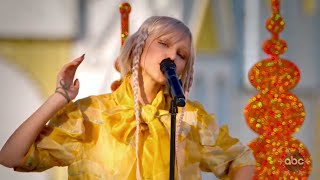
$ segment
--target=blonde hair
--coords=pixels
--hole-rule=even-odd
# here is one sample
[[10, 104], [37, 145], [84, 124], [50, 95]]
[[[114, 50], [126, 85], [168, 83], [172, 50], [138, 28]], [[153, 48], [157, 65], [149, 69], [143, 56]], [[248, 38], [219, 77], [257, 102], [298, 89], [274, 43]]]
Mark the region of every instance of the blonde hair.
[[[138, 159], [139, 155], [139, 150], [140, 122], [141, 124], [140, 116], [140, 112], [138, 96], [139, 86], [138, 76], [139, 70], [139, 62], [146, 43], [147, 38], [151, 35], [156, 38], [158, 38], [164, 35], [171, 34], [175, 35], [174, 37], [174, 41], [178, 41], [183, 38], [189, 38], [191, 43], [190, 51], [185, 68], [182, 73], [181, 77], [182, 85], [186, 99], [192, 85], [193, 79], [193, 75], [194, 67], [193, 69], [195, 54], [192, 39], [192, 35], [188, 27], [183, 23], [177, 19], [165, 16], [153, 16], [144, 21], [139, 30], [127, 38], [121, 51], [118, 60], [122, 79], [128, 75], [128, 74], [132, 74], [133, 82], [132, 87], [134, 95], [135, 116], [137, 127], [136, 125], [135, 142], [136, 146], [137, 168], [137, 180], [141, 179], [140, 171], [140, 167]], [[184, 116], [185, 108], [183, 108], [179, 119], [177, 123], [176, 132], [176, 145], [175, 149], [177, 154], [179, 153], [177, 148], [178, 140], [178, 135], [180, 130], [181, 122]], [[178, 171], [179, 169], [179, 161], [178, 164]]]

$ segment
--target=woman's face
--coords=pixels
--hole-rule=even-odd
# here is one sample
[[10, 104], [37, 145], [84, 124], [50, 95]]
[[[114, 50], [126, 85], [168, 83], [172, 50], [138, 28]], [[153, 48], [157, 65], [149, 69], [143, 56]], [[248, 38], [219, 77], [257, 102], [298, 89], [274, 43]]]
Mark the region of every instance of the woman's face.
[[157, 38], [151, 35], [147, 38], [144, 50], [143, 50], [140, 62], [140, 66], [142, 71], [142, 75], [145, 80], [147, 78], [153, 81], [160, 84], [166, 84], [166, 79], [164, 75], [160, 69], [160, 64], [164, 59], [169, 58], [175, 62], [176, 66], [176, 71], [178, 76], [181, 75], [186, 65], [189, 58], [190, 54], [191, 41], [189, 37], [181, 38], [177, 41], [174, 39], [178, 38], [174, 36], [178, 34], [167, 34], [169, 35], [164, 35]]

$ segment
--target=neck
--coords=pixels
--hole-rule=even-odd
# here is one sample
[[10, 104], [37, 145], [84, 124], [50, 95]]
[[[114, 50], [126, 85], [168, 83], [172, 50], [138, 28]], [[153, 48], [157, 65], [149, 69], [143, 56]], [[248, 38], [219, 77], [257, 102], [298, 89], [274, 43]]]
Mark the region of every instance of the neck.
[[[139, 73], [139, 77], [138, 88], [139, 86], [138, 93], [138, 97], [140, 104], [144, 105], [147, 104], [151, 104], [153, 100], [157, 94], [162, 85], [156, 82], [149, 77], [145, 77], [140, 74], [142, 73]], [[131, 85], [133, 85], [134, 81], [133, 76], [131, 76], [130, 81]]]

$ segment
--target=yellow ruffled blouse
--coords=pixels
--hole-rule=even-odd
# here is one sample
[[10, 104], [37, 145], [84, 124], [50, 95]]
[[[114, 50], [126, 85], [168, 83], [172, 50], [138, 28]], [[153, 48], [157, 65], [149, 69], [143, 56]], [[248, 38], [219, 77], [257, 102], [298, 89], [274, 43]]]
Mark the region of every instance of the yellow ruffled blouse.
[[[140, 106], [142, 123], [140, 141], [140, 159], [136, 160], [135, 151], [135, 131], [136, 125], [134, 111], [133, 93], [127, 77], [120, 87], [114, 93], [88, 97], [69, 104], [59, 111], [43, 130], [28, 152], [23, 165], [14, 170], [19, 171], [43, 171], [54, 166], [68, 166], [68, 179], [95, 180], [105, 179], [112, 180], [136, 180], [136, 162], [140, 163], [142, 179], [147, 180], [162, 180], [169, 179], [170, 129], [170, 115], [169, 110], [171, 98], [164, 90], [160, 90], [151, 104]], [[213, 172], [219, 179], [228, 179], [228, 174], [237, 168], [249, 165], [255, 165], [255, 160], [249, 148], [241, 144], [238, 139], [230, 137], [226, 126], [218, 127], [213, 116], [208, 114], [199, 103], [188, 101], [186, 105], [186, 110], [181, 127], [178, 144], [179, 150], [177, 157], [179, 164], [179, 172], [182, 180], [196, 180], [201, 179], [200, 171]]]

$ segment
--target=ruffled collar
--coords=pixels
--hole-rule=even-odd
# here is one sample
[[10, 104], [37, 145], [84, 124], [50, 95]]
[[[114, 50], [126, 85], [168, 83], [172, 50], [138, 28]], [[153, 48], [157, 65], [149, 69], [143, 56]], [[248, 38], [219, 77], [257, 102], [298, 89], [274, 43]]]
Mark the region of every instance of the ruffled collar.
[[[136, 127], [133, 92], [130, 82], [130, 76], [127, 76], [117, 90], [112, 93], [112, 96], [115, 102], [115, 106], [109, 109], [104, 112], [104, 117], [105, 117], [108, 129], [112, 136], [116, 138], [119, 141], [126, 144], [131, 144], [131, 142], [134, 138], [134, 135]], [[159, 122], [159, 117], [166, 114], [169, 114], [169, 110], [170, 106], [171, 98], [167, 92], [165, 85], [157, 94], [151, 104], [144, 105], [140, 105], [140, 117], [142, 121], [141, 128], [142, 132], [153, 128], [151, 122], [155, 120]]]

